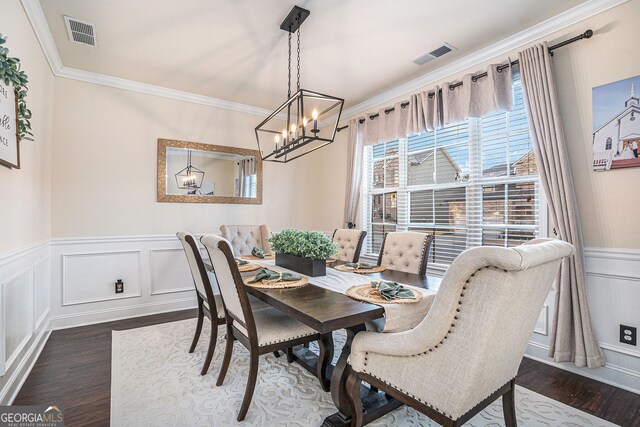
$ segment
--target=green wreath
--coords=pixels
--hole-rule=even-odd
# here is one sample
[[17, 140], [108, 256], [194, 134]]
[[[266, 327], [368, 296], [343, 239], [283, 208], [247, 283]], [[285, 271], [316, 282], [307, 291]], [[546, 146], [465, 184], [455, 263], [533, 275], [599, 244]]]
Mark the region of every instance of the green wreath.
[[31, 112], [27, 107], [25, 99], [27, 95], [28, 87], [27, 89], [28, 77], [21, 69], [20, 59], [8, 56], [9, 49], [3, 46], [7, 39], [0, 33], [0, 79], [8, 86], [13, 85], [17, 97], [18, 107], [17, 115], [18, 123], [18, 140], [28, 140], [33, 141], [30, 120], [32, 116]]

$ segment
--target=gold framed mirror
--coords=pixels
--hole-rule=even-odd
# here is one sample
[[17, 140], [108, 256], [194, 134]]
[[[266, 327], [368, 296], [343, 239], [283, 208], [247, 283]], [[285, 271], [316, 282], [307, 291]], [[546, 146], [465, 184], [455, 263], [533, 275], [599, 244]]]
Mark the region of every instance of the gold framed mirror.
[[255, 204], [262, 204], [262, 161], [259, 150], [255, 150], [185, 141], [165, 139], [157, 139], [157, 202], [198, 203]]

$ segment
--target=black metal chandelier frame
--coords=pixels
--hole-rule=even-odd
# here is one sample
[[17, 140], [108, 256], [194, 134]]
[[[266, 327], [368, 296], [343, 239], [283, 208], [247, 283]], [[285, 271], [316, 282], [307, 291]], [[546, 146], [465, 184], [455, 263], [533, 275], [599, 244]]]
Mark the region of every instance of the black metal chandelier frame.
[[[183, 189], [192, 190], [201, 188], [204, 178], [205, 172], [192, 165], [191, 150], [188, 150], [187, 159], [187, 166], [175, 174], [176, 184], [179, 189]], [[182, 177], [182, 183], [179, 181]], [[185, 180], [187, 177], [189, 181]]]
[[[300, 26], [310, 14], [308, 10], [295, 6], [279, 27], [288, 33], [288, 99], [255, 128], [256, 139], [261, 153], [262, 149], [260, 138], [261, 133], [272, 135], [276, 141], [282, 141], [281, 145], [276, 144], [276, 149], [262, 156], [262, 160], [281, 163], [285, 163], [308, 154], [333, 142], [337, 132], [339, 120], [343, 109], [344, 99], [300, 88]], [[292, 96], [291, 91], [291, 35], [297, 31], [297, 90]], [[319, 126], [319, 119], [334, 111], [338, 114], [334, 124], [330, 129], [320, 131]], [[321, 111], [314, 110], [311, 115], [305, 113], [305, 101], [316, 99], [325, 103]], [[284, 131], [275, 130], [268, 125], [274, 120], [286, 123]], [[321, 142], [317, 146], [303, 152], [296, 151], [314, 142]], [[286, 115], [286, 120], [281, 116]], [[325, 136], [319, 135], [326, 132]]]

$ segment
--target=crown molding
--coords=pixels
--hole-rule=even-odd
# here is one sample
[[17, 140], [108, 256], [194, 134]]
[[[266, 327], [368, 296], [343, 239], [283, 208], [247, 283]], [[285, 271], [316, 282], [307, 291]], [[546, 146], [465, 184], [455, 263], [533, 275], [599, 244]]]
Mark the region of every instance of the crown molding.
[[[589, 0], [584, 3], [489, 46], [479, 50], [431, 72], [396, 86], [349, 108], [343, 111], [342, 118], [347, 119], [367, 111], [374, 107], [461, 72], [476, 65], [506, 53], [614, 7], [630, 0]], [[131, 91], [250, 114], [262, 116], [268, 116], [273, 111], [262, 108], [192, 93], [96, 73], [72, 68], [64, 67], [51, 33], [39, 0], [21, 0], [23, 8], [32, 26], [54, 75], [60, 77]]]
[[116, 77], [77, 69], [64, 66], [61, 59], [39, 0], [20, 0], [23, 8], [31, 24], [54, 76], [141, 93], [182, 101], [265, 117], [271, 114], [272, 110], [197, 94], [154, 85]]
[[505, 54], [530, 43], [624, 3], [630, 0], [589, 0], [581, 4], [489, 46], [483, 48], [440, 68], [394, 87], [344, 110], [341, 116], [346, 120], [356, 115], [365, 113], [372, 108], [390, 101], [401, 96], [405, 96], [419, 89], [460, 73], [472, 67], [501, 55]]

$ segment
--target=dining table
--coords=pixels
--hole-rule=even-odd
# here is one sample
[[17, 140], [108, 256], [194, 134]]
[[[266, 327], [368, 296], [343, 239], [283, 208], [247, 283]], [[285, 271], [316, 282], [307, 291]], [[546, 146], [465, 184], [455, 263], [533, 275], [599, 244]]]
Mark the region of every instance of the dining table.
[[[346, 341], [335, 365], [332, 365], [333, 351], [329, 357], [322, 360], [312, 351], [302, 345], [288, 351], [289, 361], [295, 361], [314, 375], [318, 372], [325, 372], [321, 380], [324, 389], [329, 389], [337, 411], [325, 419], [322, 426], [330, 427], [351, 425], [351, 414], [346, 387], [346, 380], [351, 370], [348, 360], [353, 339], [357, 334], [366, 330], [365, 323], [377, 321], [385, 316], [385, 309], [382, 305], [363, 302], [346, 295], [346, 287], [350, 282], [363, 284], [381, 280], [395, 282], [417, 288], [426, 295], [435, 294], [440, 284], [440, 277], [426, 276], [387, 269], [381, 272], [360, 274], [338, 271], [332, 267], [346, 263], [342, 261], [327, 262], [327, 276], [309, 277], [309, 283], [305, 286], [288, 289], [265, 289], [245, 285], [247, 293], [289, 315], [324, 335], [342, 329], [346, 330]], [[361, 393], [364, 411], [363, 419], [366, 424], [402, 406], [400, 401], [374, 388], [362, 385]], [[262, 267], [284, 271], [290, 271], [274, 265], [274, 260], [253, 260]], [[244, 278], [255, 275], [256, 271], [240, 273]], [[213, 271], [209, 263], [205, 262], [209, 270]], [[318, 370], [318, 362], [324, 365]]]

